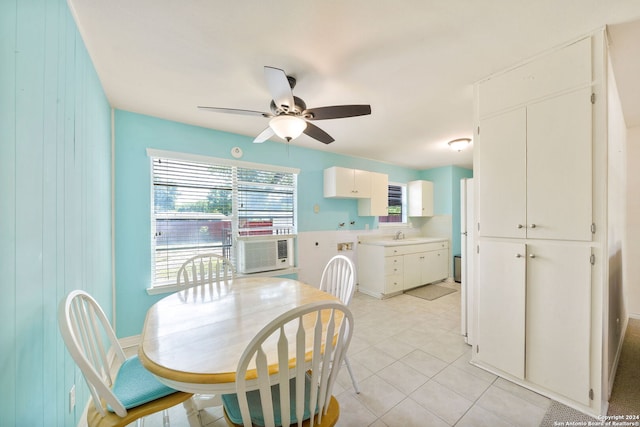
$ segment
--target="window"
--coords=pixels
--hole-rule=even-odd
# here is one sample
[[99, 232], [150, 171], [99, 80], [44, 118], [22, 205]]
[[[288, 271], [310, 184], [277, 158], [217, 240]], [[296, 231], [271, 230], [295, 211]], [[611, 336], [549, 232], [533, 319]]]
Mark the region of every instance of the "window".
[[378, 216], [380, 226], [381, 225], [402, 225], [407, 223], [406, 191], [406, 184], [390, 184], [388, 187], [388, 216]]
[[177, 270], [188, 258], [201, 253], [217, 253], [233, 260], [235, 256], [233, 236], [244, 236], [286, 234], [293, 234], [296, 230], [295, 208], [297, 173], [289, 170], [274, 168], [268, 166], [239, 163], [231, 164], [225, 159], [209, 159], [212, 163], [179, 158], [152, 156], [153, 196], [152, 220], [153, 286], [175, 284]]

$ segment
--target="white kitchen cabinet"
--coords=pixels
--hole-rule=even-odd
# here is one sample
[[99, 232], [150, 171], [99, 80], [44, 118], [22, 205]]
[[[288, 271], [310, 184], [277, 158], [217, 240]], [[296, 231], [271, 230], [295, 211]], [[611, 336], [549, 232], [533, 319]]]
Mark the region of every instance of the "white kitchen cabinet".
[[409, 182], [407, 186], [408, 194], [408, 216], [415, 217], [433, 216], [434, 212], [433, 199], [433, 183], [429, 181], [420, 180]]
[[385, 266], [384, 273], [385, 277], [384, 290], [384, 295], [390, 295], [401, 292], [403, 290], [404, 278], [404, 256], [385, 256]]
[[[431, 283], [443, 280], [449, 277], [449, 260], [450, 258], [448, 249], [442, 249], [438, 250], [425, 252], [425, 268], [422, 279], [423, 284]], [[443, 247], [448, 246], [443, 243]]]
[[478, 140], [482, 146], [478, 151], [478, 162], [482, 170], [482, 181], [478, 187], [478, 195], [477, 200], [479, 225], [478, 236], [505, 237], [515, 237], [522, 238], [526, 237], [526, 112], [523, 107], [509, 112], [482, 120], [480, 124], [481, 131]]
[[591, 289], [591, 247], [584, 245], [574, 245], [562, 242], [548, 241], [527, 243], [526, 316], [526, 365], [525, 378], [529, 381], [584, 405], [589, 405], [589, 390], [591, 382], [589, 353], [590, 349]]
[[592, 41], [590, 37], [586, 37], [560, 49], [554, 50], [532, 61], [528, 61], [520, 66], [503, 73], [498, 74], [480, 83], [482, 93], [478, 100], [477, 106], [480, 116], [485, 117], [511, 108], [515, 106], [525, 104], [560, 93], [568, 89], [588, 85], [592, 82], [592, 63], [591, 59]]
[[407, 290], [434, 282], [440, 281], [449, 277], [449, 259], [448, 242], [442, 242], [434, 245], [429, 245], [428, 249], [425, 247], [415, 248], [420, 252], [409, 253], [404, 255], [404, 263], [405, 267], [404, 280], [404, 290]]
[[525, 302], [526, 247], [524, 243], [486, 241], [479, 246], [477, 274], [479, 286], [476, 291], [476, 307], [477, 319], [475, 360], [497, 368], [516, 378], [523, 379], [525, 372]]
[[479, 186], [479, 235], [490, 237], [538, 238], [591, 241], [592, 205], [591, 88], [587, 87], [557, 96], [480, 121], [479, 129], [482, 148], [479, 155], [479, 164], [483, 171]]
[[404, 256], [406, 267], [404, 277], [403, 290], [411, 289], [420, 286], [422, 283], [422, 279], [425, 262], [424, 263], [425, 256], [425, 252], [420, 252], [416, 253], [411, 253]]
[[590, 287], [591, 280], [590, 247], [555, 241], [524, 243], [504, 241], [485, 241], [478, 244], [479, 278], [481, 285], [478, 289], [477, 300], [478, 331], [475, 359], [509, 374], [560, 394], [574, 401], [587, 405], [589, 401], [590, 369], [589, 359]]
[[388, 175], [374, 172], [369, 172], [371, 179], [371, 186], [370, 197], [358, 199], [358, 216], [384, 216], [388, 215], [388, 197], [389, 193], [388, 186]]
[[361, 244], [358, 247], [357, 271], [358, 283], [358, 291], [377, 298], [385, 298], [402, 292], [404, 287], [404, 258], [401, 251], [396, 248], [391, 248], [380, 245]]
[[341, 198], [367, 198], [371, 197], [371, 188], [372, 184], [371, 172], [361, 170], [339, 167], [332, 167], [324, 170], [324, 197]]
[[623, 336], [616, 325], [624, 315], [624, 302], [608, 295], [622, 281], [620, 249], [625, 222], [615, 217], [625, 201], [618, 194], [619, 181], [612, 183], [622, 163], [620, 154], [624, 146], [624, 124], [608, 58], [605, 31], [600, 31], [476, 84], [474, 164], [476, 246], [474, 250], [474, 339], [471, 363], [562, 403], [594, 416], [606, 414], [607, 396]]
[[585, 241], [592, 241], [591, 226], [593, 222], [592, 199], [592, 117], [591, 88], [587, 87], [529, 105], [527, 109], [527, 204], [526, 217], [528, 238]]
[[377, 298], [383, 298], [395, 295], [409, 289], [445, 279], [449, 277], [449, 245], [447, 240], [440, 240], [427, 243], [403, 244], [393, 243], [392, 247], [379, 244], [372, 244], [360, 243], [358, 247], [358, 265], [359, 291]]

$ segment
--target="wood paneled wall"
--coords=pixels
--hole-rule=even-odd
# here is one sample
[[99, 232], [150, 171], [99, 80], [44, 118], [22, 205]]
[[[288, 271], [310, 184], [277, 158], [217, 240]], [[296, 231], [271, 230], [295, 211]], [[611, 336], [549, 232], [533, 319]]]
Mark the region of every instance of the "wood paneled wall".
[[[0, 353], [0, 426], [75, 426], [88, 398], [86, 386], [62, 342], [57, 327], [57, 305], [70, 289], [82, 288], [95, 295], [109, 315], [112, 310], [111, 201], [111, 110], [65, 0], [3, 0], [0, 4]], [[76, 384], [76, 409], [69, 411], [69, 389]]]

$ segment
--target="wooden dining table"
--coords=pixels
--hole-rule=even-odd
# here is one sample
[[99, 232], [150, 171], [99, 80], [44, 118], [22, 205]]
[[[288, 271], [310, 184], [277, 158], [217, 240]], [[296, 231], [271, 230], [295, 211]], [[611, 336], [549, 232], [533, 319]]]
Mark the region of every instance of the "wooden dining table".
[[296, 280], [276, 277], [240, 277], [219, 284], [200, 285], [177, 292], [160, 300], [148, 310], [143, 329], [138, 354], [143, 366], [165, 384], [178, 390], [201, 394], [222, 394], [235, 392], [235, 373], [239, 359], [248, 344], [268, 322], [291, 309], [312, 302], [325, 300], [334, 301], [339, 300], [330, 294]]

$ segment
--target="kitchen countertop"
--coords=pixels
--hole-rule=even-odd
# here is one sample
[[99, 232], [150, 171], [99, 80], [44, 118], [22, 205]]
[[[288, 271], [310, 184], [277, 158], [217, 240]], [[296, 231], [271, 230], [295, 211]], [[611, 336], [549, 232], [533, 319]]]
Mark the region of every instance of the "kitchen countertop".
[[428, 237], [411, 237], [400, 239], [394, 239], [391, 237], [386, 238], [382, 238], [362, 239], [358, 244], [363, 244], [381, 246], [396, 246], [411, 245], [429, 243], [439, 242], [448, 240], [447, 238], [437, 237], [430, 238]]

